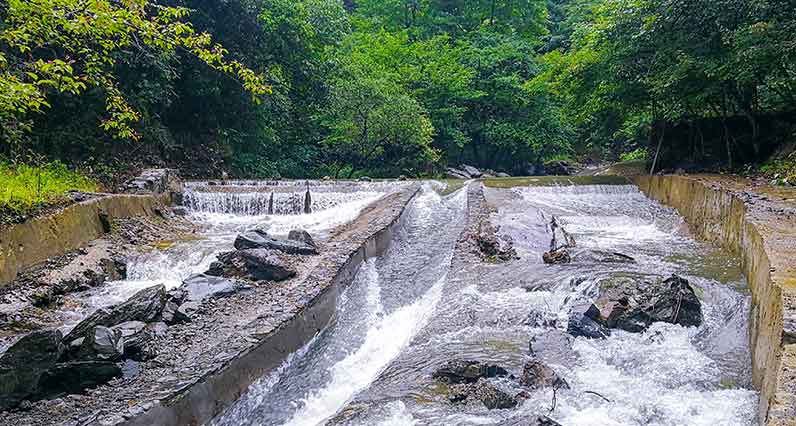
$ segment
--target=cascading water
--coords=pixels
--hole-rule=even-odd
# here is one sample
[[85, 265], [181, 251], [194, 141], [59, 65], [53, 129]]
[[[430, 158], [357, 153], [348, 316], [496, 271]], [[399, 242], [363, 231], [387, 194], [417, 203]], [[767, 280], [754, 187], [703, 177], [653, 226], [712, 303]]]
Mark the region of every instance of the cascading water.
[[337, 316], [331, 325], [274, 373], [251, 386], [247, 394], [215, 421], [214, 425], [312, 425], [321, 424], [335, 414], [360, 392], [368, 387], [405, 347], [430, 318], [441, 295], [456, 240], [462, 228], [466, 201], [465, 190], [443, 198], [426, 185], [421, 194], [413, 200], [392, 245], [384, 256], [367, 261], [357, 274], [352, 284], [341, 294]]
[[[189, 276], [206, 271], [219, 253], [233, 249], [233, 242], [238, 233], [257, 227], [277, 236], [285, 236], [292, 229], [305, 229], [321, 242], [326, 238], [329, 231], [356, 218], [363, 208], [390, 192], [402, 188], [400, 184], [369, 184], [345, 185], [340, 188], [330, 184], [309, 187], [318, 194], [312, 194], [313, 206], [312, 213], [303, 214], [304, 195], [307, 188], [305, 183], [281, 182], [277, 185], [267, 186], [263, 183], [249, 182], [226, 186], [209, 186], [205, 183], [195, 182], [186, 186], [185, 199], [189, 212], [188, 218], [199, 226], [199, 233], [164, 250], [154, 250], [134, 256], [127, 264], [127, 280], [112, 282], [80, 295], [82, 308], [63, 312], [64, 329], [68, 329], [90, 312], [98, 308], [122, 302], [141, 289], [162, 283], [169, 289], [177, 287]], [[265, 194], [253, 190], [266, 187], [277, 188], [281, 191], [275, 197], [274, 210], [279, 213], [271, 215], [258, 206], [258, 196]], [[295, 198], [300, 200], [301, 208], [293, 209]], [[237, 192], [230, 192], [227, 188], [236, 188]]]
[[[214, 425], [461, 425], [494, 424], [544, 413], [565, 426], [612, 425], [700, 425], [755, 426], [758, 394], [752, 390], [747, 330], [750, 302], [735, 258], [692, 240], [676, 213], [647, 199], [635, 187], [627, 185], [587, 185], [486, 190], [488, 200], [500, 207], [491, 220], [513, 239], [521, 259], [503, 264], [456, 262], [448, 271], [448, 260], [463, 216], [458, 212], [463, 202], [461, 192], [437, 203], [414, 202], [408, 227], [385, 256], [366, 263], [340, 301], [337, 320], [279, 369], [250, 388], [249, 392], [215, 421]], [[529, 356], [529, 340], [554, 328], [566, 330], [570, 306], [595, 298], [601, 280], [620, 275], [667, 276], [675, 272], [694, 284], [702, 304], [704, 322], [697, 328], [657, 322], [641, 334], [615, 330], [606, 340], [575, 339], [571, 349], [548, 362], [571, 386], [565, 391], [535, 390], [515, 410], [488, 410], [482, 405], [451, 405], [440, 386], [430, 376], [433, 370], [452, 359], [473, 359], [501, 365], [518, 375]], [[553, 215], [574, 236], [579, 248], [621, 252], [635, 257], [636, 264], [582, 263], [549, 266], [541, 264], [541, 254], [550, 247], [548, 224]], [[514, 380], [498, 379], [496, 385], [513, 395], [521, 390]]]

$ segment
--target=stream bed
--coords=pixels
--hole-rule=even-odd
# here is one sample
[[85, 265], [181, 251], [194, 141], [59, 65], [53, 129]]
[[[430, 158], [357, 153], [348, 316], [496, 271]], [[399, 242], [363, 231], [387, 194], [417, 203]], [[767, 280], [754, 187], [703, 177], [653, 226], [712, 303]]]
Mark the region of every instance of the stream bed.
[[[498, 209], [489, 218], [513, 243], [519, 258], [505, 263], [486, 262], [470, 253], [457, 252], [457, 241], [465, 228], [469, 190], [467, 186], [443, 197], [427, 185], [409, 207], [402, 227], [385, 256], [367, 261], [338, 301], [338, 311], [332, 323], [272, 373], [256, 382], [237, 402], [213, 421], [212, 425], [436, 425], [529, 424], [538, 415], [545, 415], [565, 426], [610, 425], [699, 425], [756, 426], [758, 394], [752, 389], [748, 332], [750, 297], [736, 258], [694, 240], [675, 211], [647, 199], [634, 185], [565, 185], [483, 189], [487, 201]], [[613, 277], [644, 276], [667, 277], [675, 273], [691, 282], [702, 304], [703, 322], [698, 328], [656, 322], [641, 334], [615, 330], [605, 339], [574, 338], [570, 347], [561, 347], [546, 361], [571, 387], [554, 393], [546, 388], [528, 392], [516, 408], [490, 410], [479, 404], [450, 404], [445, 386], [432, 379], [432, 372], [452, 359], [476, 360], [502, 366], [517, 376], [530, 356], [529, 341], [554, 329], [566, 331], [571, 306], [596, 299], [600, 283]], [[543, 265], [541, 258], [550, 245], [549, 224], [552, 216], [572, 234], [579, 249], [617, 252], [634, 257], [637, 263], [574, 262], [566, 265]], [[510, 379], [494, 379], [496, 386], [512, 395], [524, 390]]]

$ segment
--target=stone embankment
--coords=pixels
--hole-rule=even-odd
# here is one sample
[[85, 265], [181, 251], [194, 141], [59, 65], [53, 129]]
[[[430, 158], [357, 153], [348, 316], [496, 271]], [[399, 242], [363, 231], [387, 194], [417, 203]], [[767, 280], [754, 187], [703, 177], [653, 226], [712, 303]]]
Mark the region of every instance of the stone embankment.
[[761, 391], [759, 410], [760, 424], [767, 426], [796, 426], [796, 190], [777, 190], [766, 186], [752, 187], [746, 180], [716, 176], [641, 176], [635, 178], [636, 184], [649, 196], [677, 209], [697, 236], [740, 255], [752, 295], [752, 309], [750, 327], [753, 375], [753, 383]]

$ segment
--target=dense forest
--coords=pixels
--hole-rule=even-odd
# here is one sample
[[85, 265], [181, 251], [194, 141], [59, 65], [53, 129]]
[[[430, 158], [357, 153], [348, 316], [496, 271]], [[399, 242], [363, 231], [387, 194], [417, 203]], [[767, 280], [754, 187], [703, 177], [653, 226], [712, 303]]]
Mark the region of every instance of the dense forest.
[[100, 175], [135, 165], [178, 165], [187, 175], [208, 176], [227, 171], [233, 176], [282, 177], [432, 176], [460, 162], [522, 175], [545, 161], [561, 159], [611, 160], [642, 157], [655, 162], [661, 150], [676, 153], [683, 162], [719, 164], [730, 168], [759, 159], [793, 138], [796, 88], [796, 5], [790, 0], [272, 0], [9, 0], [0, 6], [0, 153], [7, 163], [59, 161]]

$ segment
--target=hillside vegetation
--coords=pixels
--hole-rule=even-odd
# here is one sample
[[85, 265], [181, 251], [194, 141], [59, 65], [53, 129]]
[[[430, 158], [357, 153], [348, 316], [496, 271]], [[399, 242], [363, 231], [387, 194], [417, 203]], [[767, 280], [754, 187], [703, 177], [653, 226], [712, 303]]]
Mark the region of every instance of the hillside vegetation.
[[13, 163], [32, 154], [73, 165], [101, 165], [105, 170], [140, 165], [172, 165], [193, 176], [219, 175], [223, 170], [244, 177], [285, 177], [430, 176], [460, 162], [524, 175], [530, 167], [552, 159], [646, 159], [667, 168], [685, 160], [689, 165], [737, 168], [740, 164], [759, 161], [780, 144], [793, 139], [796, 92], [796, 6], [788, 0], [230, 0], [8, 0], [0, 8], [0, 154]]

